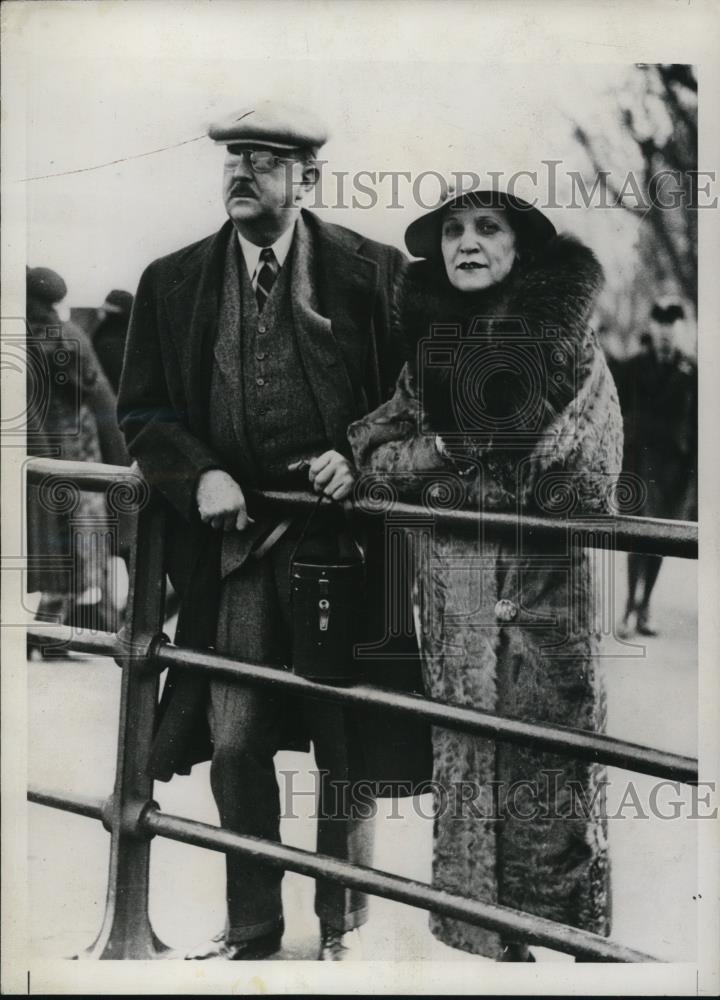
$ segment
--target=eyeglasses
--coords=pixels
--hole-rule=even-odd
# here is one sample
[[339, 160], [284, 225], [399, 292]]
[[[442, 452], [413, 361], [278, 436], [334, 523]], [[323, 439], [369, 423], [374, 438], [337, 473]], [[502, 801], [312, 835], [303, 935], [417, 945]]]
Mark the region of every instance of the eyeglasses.
[[267, 173], [272, 171], [282, 161], [288, 162], [297, 159], [297, 157], [285, 156], [280, 156], [269, 150], [257, 150], [229, 145], [227, 149], [230, 154], [237, 157], [244, 156], [249, 163], [254, 173]]

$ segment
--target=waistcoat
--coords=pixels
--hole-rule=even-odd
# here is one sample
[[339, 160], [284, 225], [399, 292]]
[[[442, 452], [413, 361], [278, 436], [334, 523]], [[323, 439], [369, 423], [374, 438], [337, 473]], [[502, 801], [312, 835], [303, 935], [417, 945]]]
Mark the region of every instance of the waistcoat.
[[[210, 424], [212, 445], [232, 463], [232, 452], [239, 445], [235, 425], [240, 421], [257, 471], [257, 487], [269, 489], [298, 484], [297, 475], [288, 474], [287, 465], [299, 459], [315, 457], [329, 448], [321, 416], [303, 367], [294, 328], [291, 294], [295, 252], [294, 245], [279, 273], [262, 313], [258, 314], [255, 295], [234, 231], [229, 246], [212, 378]], [[239, 290], [239, 302], [234, 298]]]

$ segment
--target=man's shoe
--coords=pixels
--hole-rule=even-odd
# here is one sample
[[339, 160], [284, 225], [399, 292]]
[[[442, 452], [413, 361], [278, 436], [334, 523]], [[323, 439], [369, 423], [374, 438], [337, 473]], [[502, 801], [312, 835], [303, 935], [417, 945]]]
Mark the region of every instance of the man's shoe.
[[352, 932], [344, 932], [321, 922], [321, 940], [318, 961], [348, 961], [356, 957], [350, 944]]
[[634, 634], [635, 630], [631, 624], [629, 616], [628, 616], [617, 626], [616, 635], [621, 640], [625, 640], [631, 638]]
[[648, 637], [654, 637], [658, 635], [658, 631], [650, 624], [648, 612], [638, 612], [637, 629], [638, 634]]
[[635, 630], [631, 623], [631, 617], [636, 614], [637, 610], [633, 602], [628, 602], [625, 608], [625, 612], [621, 623], [617, 626], [616, 633], [618, 638], [622, 640], [628, 639], [633, 635]]
[[185, 960], [217, 960], [240, 961], [254, 961], [264, 959], [278, 951], [281, 945], [282, 931], [272, 931], [262, 936], [241, 942], [228, 942], [225, 937], [225, 932], [221, 932], [204, 945], [184, 955]]

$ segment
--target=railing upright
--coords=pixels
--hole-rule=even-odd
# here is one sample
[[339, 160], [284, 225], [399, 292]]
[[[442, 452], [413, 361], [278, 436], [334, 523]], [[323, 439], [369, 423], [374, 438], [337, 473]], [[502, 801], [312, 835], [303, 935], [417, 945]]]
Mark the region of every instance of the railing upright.
[[122, 667], [122, 678], [115, 789], [105, 809], [105, 821], [111, 832], [110, 859], [105, 914], [100, 932], [95, 942], [80, 958], [111, 959], [149, 959], [158, 957], [166, 949], [151, 927], [148, 910], [150, 839], [141, 826], [141, 817], [152, 802], [153, 782], [148, 773], [158, 693], [158, 673], [152, 663], [154, 649], [162, 634], [164, 602], [164, 574], [163, 563], [164, 515], [160, 500], [154, 495], [138, 510], [130, 573], [130, 589], [125, 626], [119, 637], [122, 651], [118, 661]]

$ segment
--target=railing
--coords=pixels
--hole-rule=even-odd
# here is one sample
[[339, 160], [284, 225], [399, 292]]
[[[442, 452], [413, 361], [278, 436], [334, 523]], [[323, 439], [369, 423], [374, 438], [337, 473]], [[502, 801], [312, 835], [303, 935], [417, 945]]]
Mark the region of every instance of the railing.
[[[491, 929], [511, 939], [544, 946], [590, 960], [622, 962], [657, 961], [652, 957], [594, 934], [519, 911], [452, 895], [416, 881], [164, 813], [152, 799], [153, 782], [148, 773], [160, 674], [166, 666], [242, 678], [246, 682], [283, 688], [295, 693], [344, 704], [380, 707], [392, 712], [416, 715], [441, 726], [492, 738], [687, 783], [698, 781], [697, 760], [595, 733], [526, 722], [363, 685], [337, 687], [316, 683], [287, 672], [171, 645], [162, 634], [164, 602], [163, 509], [156, 496], [138, 505], [125, 627], [119, 636], [101, 633], [83, 637], [62, 626], [35, 624], [27, 633], [35, 643], [63, 642], [71, 649], [112, 656], [123, 667], [115, 787], [107, 801], [33, 787], [28, 792], [29, 801], [100, 820], [112, 836], [105, 917], [98, 938], [82, 957], [113, 959], [145, 959], [160, 956], [166, 949], [153, 932], [148, 915], [148, 882], [151, 838], [156, 835], [225, 853], [237, 852], [277, 867], [324, 879]], [[588, 546], [697, 558], [697, 524], [630, 517], [602, 518], [602, 530], [589, 532], [583, 544]], [[45, 485], [75, 484], [85, 490], [125, 489], [143, 496], [144, 484], [130, 468], [32, 458], [27, 465], [29, 481]], [[480, 516], [462, 511], [437, 511], [433, 518], [461, 532], [478, 529], [479, 522], [487, 533], [544, 541], [567, 537], [567, 523], [558, 519], [491, 513]], [[263, 493], [266, 503], [297, 509], [307, 509], [315, 500], [311, 494]], [[400, 514], [428, 516], [424, 509], [400, 503], [392, 508]], [[373, 513], [359, 508], [362, 517]]]

